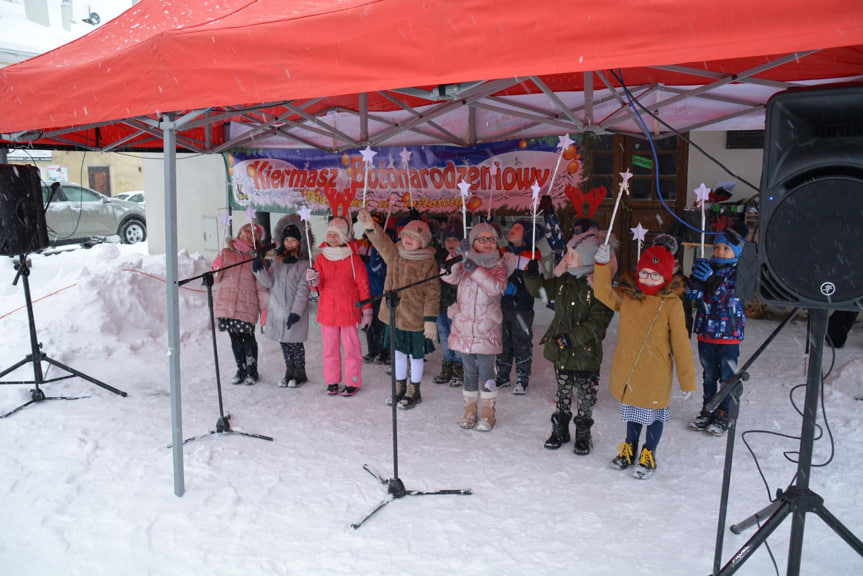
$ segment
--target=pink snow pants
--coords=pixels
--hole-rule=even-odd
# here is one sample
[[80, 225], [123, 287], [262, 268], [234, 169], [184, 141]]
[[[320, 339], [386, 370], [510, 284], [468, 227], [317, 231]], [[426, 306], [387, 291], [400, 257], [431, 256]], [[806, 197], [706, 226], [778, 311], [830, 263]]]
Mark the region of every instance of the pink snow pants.
[[344, 348], [344, 385], [360, 388], [362, 384], [362, 350], [359, 338], [359, 333], [356, 325], [344, 326], [329, 326], [321, 324], [321, 328], [323, 351], [323, 372], [324, 380], [327, 385], [342, 383], [342, 367], [341, 348]]

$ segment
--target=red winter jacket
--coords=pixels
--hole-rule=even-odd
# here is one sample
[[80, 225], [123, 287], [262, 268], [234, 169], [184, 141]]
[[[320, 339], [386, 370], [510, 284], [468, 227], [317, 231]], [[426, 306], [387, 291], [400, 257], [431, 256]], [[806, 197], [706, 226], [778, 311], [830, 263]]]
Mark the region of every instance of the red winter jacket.
[[[317, 288], [319, 296], [317, 319], [320, 324], [331, 326], [349, 326], [359, 324], [361, 319], [361, 310], [355, 306], [358, 301], [370, 298], [369, 282], [365, 265], [356, 250], [355, 243], [351, 242], [352, 253], [350, 257], [335, 261], [327, 259], [323, 252], [315, 259], [314, 268], [320, 273]], [[327, 246], [325, 242], [321, 247]]]

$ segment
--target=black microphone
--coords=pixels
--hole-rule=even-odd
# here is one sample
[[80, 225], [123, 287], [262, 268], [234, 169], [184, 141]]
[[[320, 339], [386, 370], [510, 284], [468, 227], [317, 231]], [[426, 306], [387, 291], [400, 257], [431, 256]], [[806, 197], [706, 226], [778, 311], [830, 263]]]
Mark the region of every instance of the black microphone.
[[258, 257], [262, 257], [268, 252], [276, 247], [276, 243], [271, 243], [264, 246], [259, 247], [255, 249], [255, 252]]
[[448, 274], [451, 270], [452, 266], [460, 262], [464, 259], [464, 254], [459, 254], [447, 260], [442, 263], [442, 268], [446, 270]]

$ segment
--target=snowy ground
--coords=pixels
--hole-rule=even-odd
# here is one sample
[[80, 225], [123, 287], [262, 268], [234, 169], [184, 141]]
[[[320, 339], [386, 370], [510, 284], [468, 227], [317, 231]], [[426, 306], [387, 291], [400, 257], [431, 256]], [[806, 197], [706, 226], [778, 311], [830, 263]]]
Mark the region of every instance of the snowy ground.
[[[31, 287], [39, 339], [47, 355], [128, 393], [126, 399], [76, 377], [42, 386], [48, 396], [87, 396], [77, 401], [44, 401], [0, 419], [0, 574], [5, 576], [383, 574], [643, 574], [680, 575], [707, 574], [712, 570], [725, 441], [686, 429], [701, 404], [695, 396], [685, 403], [678, 390], [672, 399], [672, 416], [657, 454], [659, 469], [650, 481], [639, 481], [608, 466], [625, 431], [604, 382], [596, 412], [595, 449], [587, 458], [545, 449], [554, 392], [553, 371], [537, 346], [530, 395], [515, 398], [506, 389], [499, 402], [499, 424], [491, 434], [460, 430], [461, 390], [426, 383], [419, 408], [399, 414], [399, 476], [410, 490], [470, 488], [474, 495], [411, 497], [393, 501], [357, 531], [350, 528], [383, 499], [387, 491], [362, 469], [366, 463], [389, 479], [393, 473], [391, 412], [384, 404], [390, 385], [383, 366], [365, 366], [365, 388], [353, 398], [327, 397], [320, 378], [319, 334], [314, 325], [307, 349], [310, 383], [298, 389], [275, 388], [284, 366], [277, 346], [261, 336], [262, 382], [254, 387], [230, 386], [233, 364], [227, 337], [218, 335], [224, 403], [235, 429], [274, 437], [274, 443], [238, 435], [208, 436], [184, 446], [185, 496], [174, 496], [165, 315], [164, 258], [143, 254], [141, 247], [106, 245], [52, 256], [32, 255]], [[863, 536], [860, 402], [854, 399], [863, 393], [863, 334], [858, 326], [837, 355], [824, 395], [836, 453], [827, 468], [813, 468], [811, 486], [852, 533]], [[804, 382], [806, 323], [802, 318], [789, 325], [755, 363], [742, 402], [739, 430], [764, 429], [792, 436], [800, 432], [800, 418], [789, 402], [789, 390]], [[187, 437], [213, 429], [219, 414], [205, 292], [182, 289], [181, 294], [183, 436]], [[728, 523], [740, 521], [769, 503], [769, 496], [792, 481], [796, 467], [782, 455], [797, 448], [796, 440], [760, 434], [748, 436], [770, 486], [765, 487], [738, 433]], [[804, 574], [862, 574], [863, 560], [815, 515], [807, 515], [802, 556]], [[0, 371], [30, 353], [22, 284], [15, 285], [11, 259], [0, 258]], [[747, 359], [779, 322], [751, 319], [741, 357]], [[789, 517], [768, 541], [781, 573], [785, 573], [791, 524]], [[28, 402], [30, 385], [0, 386], [0, 414]], [[775, 573], [767, 548], [763, 545], [737, 573], [762, 575]], [[180, 278], [195, 276], [209, 267], [203, 256], [184, 254], [180, 258]], [[725, 530], [724, 564], [753, 532], [737, 536]], [[832, 455], [827, 436], [816, 443], [816, 463]], [[30, 363], [2, 381], [33, 379]], [[541, 334], [551, 314], [539, 306], [535, 331]], [[440, 369], [438, 352], [428, 361], [426, 382]], [[605, 342], [608, 360], [616, 338], [616, 320]], [[825, 372], [833, 357], [825, 350]], [[803, 388], [792, 395], [802, 404]]]

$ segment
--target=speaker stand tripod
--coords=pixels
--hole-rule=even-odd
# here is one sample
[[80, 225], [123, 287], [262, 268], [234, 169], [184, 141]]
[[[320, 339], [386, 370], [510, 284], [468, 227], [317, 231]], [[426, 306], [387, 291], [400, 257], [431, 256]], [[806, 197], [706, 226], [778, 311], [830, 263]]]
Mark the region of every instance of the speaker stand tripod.
[[[72, 378], [76, 376], [120, 396], [126, 397], [127, 393], [102, 382], [84, 373], [63, 364], [43, 353], [37, 336], [29, 283], [30, 266], [26, 255], [19, 255], [15, 266], [17, 273], [12, 285], [17, 285], [18, 279], [22, 278], [28, 319], [31, 352], [22, 360], [0, 372], [0, 378], [4, 377], [27, 363], [33, 363], [34, 380], [12, 381], [0, 382], [0, 385], [11, 385], [34, 384], [34, 388], [30, 390], [31, 400], [6, 413], [2, 414], [0, 418], [5, 418], [32, 404], [48, 400], [75, 400], [87, 397], [46, 396], [40, 385], [47, 383]], [[42, 369], [42, 361], [62, 369], [69, 374], [53, 378], [46, 379]]]
[[[201, 277], [207, 290], [211, 332], [215, 369], [216, 384], [220, 417], [218, 419], [214, 430], [185, 439], [182, 445], [211, 435], [220, 435], [224, 434], [245, 436], [273, 442], [273, 437], [231, 429], [229, 421], [231, 415], [224, 412], [216, 335], [213, 292], [212, 288], [214, 284], [214, 271], [208, 271], [202, 274], [180, 281], [177, 286], [181, 286]], [[248, 263], [255, 259], [251, 258], [220, 268], [221, 271]]]
[[377, 512], [393, 500], [409, 496], [436, 495], [471, 495], [472, 491], [468, 489], [445, 489], [433, 491], [407, 490], [398, 475], [398, 435], [395, 360], [395, 329], [396, 323], [395, 312], [400, 300], [399, 292], [426, 282], [438, 279], [449, 272], [443, 274], [388, 291], [381, 296], [358, 302], [357, 307], [362, 307], [375, 300], [385, 297], [389, 310], [390, 345], [391, 377], [392, 431], [393, 455], [393, 478], [386, 479], [375, 472], [366, 464], [362, 467], [387, 489], [387, 496], [361, 520], [350, 525], [354, 530], [358, 529]]
[[721, 506], [713, 571], [714, 576], [725, 576], [735, 573], [758, 548], [788, 516], [792, 514], [792, 521], [787, 570], [787, 576], [798, 576], [800, 572], [802, 547], [806, 513], [815, 513], [838, 535], [859, 554], [863, 557], [863, 543], [849, 530], [825, 507], [821, 496], [810, 490], [809, 486], [819, 393], [822, 382], [821, 370], [823, 347], [826, 331], [828, 313], [826, 309], [810, 310], [812, 317], [812, 329], [809, 335], [810, 350], [797, 471], [794, 483], [784, 491], [779, 491], [776, 501], [747, 519], [731, 528], [735, 534], [765, 517], [769, 518], [720, 570], [724, 526], [734, 441], [733, 437], [739, 405], [739, 396], [746, 369], [779, 330], [787, 324], [796, 312], [796, 307], [791, 313], [736, 376], [728, 381], [706, 407], [713, 411], [727, 394], [732, 394], [730, 415], [732, 424], [727, 442]]

